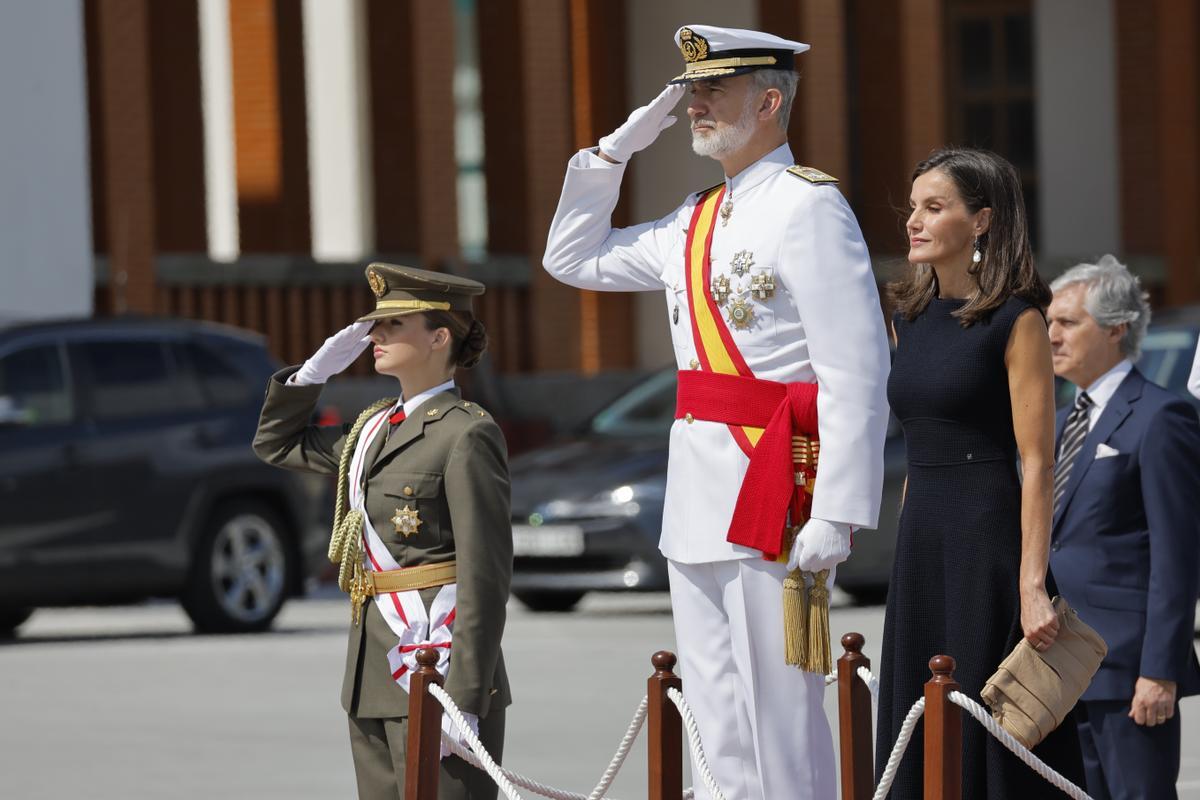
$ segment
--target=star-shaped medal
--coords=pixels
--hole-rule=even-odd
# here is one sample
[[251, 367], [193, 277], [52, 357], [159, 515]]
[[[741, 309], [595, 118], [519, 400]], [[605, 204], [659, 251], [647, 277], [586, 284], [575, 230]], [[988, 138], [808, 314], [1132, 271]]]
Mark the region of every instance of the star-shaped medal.
[[754, 263], [753, 255], [751, 251], [745, 250], [736, 252], [730, 261], [730, 265], [732, 272], [740, 277], [744, 277], [750, 270]]
[[738, 330], [745, 330], [749, 329], [754, 319], [754, 309], [741, 297], [736, 297], [729, 304], [727, 310], [729, 322]]
[[422, 522], [418, 515], [418, 511], [406, 505], [403, 510], [397, 508], [395, 514], [390, 521], [394, 524], [396, 532], [407, 537], [416, 534]]

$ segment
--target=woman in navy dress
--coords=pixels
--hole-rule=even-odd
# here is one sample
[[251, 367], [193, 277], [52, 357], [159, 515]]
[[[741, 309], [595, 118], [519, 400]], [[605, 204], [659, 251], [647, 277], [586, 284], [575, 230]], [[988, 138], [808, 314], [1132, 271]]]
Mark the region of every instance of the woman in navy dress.
[[[1048, 568], [1052, 499], [1054, 423], [1053, 376], [1044, 310], [1052, 294], [1034, 266], [1020, 184], [1012, 166], [994, 154], [974, 149], [939, 150], [914, 170], [908, 222], [910, 275], [889, 287], [896, 309], [892, 327], [897, 349], [888, 387], [889, 401], [905, 432], [908, 475], [888, 598], [882, 650], [876, 769], [881, 774], [908, 710], [922, 694], [931, 656], [947, 653], [956, 659], [955, 675], [965, 694], [978, 700], [983, 684], [1022, 637], [1041, 650], [1053, 643], [1059, 626], [1050, 601], [1055, 589]], [[997, 800], [1061, 795], [968, 717], [963, 728], [963, 798]], [[1034, 751], [1070, 780], [1082, 783], [1082, 764], [1074, 722], [1069, 718]], [[897, 799], [922, 797], [922, 741], [918, 734], [903, 759], [891, 796]]]

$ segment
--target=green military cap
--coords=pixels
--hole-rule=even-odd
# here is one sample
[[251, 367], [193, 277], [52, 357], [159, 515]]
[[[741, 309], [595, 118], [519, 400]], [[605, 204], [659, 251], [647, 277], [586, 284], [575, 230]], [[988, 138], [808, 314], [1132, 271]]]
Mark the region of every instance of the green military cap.
[[377, 262], [369, 265], [366, 270], [367, 280], [377, 300], [375, 310], [361, 317], [358, 321], [369, 321], [434, 310], [453, 311], [472, 311], [472, 297], [484, 293], [485, 286], [478, 281], [449, 274]]

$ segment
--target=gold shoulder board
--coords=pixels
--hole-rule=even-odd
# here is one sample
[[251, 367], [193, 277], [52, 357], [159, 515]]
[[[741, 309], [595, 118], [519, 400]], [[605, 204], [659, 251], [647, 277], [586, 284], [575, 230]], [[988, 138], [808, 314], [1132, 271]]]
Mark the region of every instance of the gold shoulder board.
[[838, 179], [817, 169], [810, 167], [798, 165], [793, 165], [786, 171], [813, 184], [838, 183]]

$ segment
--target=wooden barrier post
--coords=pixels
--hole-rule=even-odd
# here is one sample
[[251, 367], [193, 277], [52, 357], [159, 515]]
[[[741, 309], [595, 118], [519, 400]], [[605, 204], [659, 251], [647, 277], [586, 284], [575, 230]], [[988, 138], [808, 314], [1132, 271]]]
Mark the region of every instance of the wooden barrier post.
[[865, 637], [852, 631], [840, 638], [845, 652], [837, 661], [839, 709], [839, 736], [841, 763], [842, 800], [869, 800], [874, 794], [873, 742], [872, 731], [872, 696], [868, 685], [857, 673], [859, 667], [870, 667], [870, 660], [862, 652]]
[[439, 657], [437, 651], [431, 648], [425, 648], [418, 651], [416, 657], [419, 667], [411, 676], [409, 690], [409, 724], [406, 755], [405, 800], [436, 800], [438, 793], [442, 708], [439, 702], [428, 693], [428, 686], [432, 684], [442, 685], [443, 679], [436, 669]]
[[949, 699], [949, 695], [960, 688], [953, 676], [955, 661], [950, 656], [937, 655], [928, 662], [934, 676], [925, 684], [924, 741], [924, 800], [961, 800], [962, 788], [962, 710]]
[[648, 681], [647, 694], [649, 800], [677, 800], [682, 794], [682, 719], [677, 708], [667, 695], [668, 688], [681, 690], [682, 682], [672, 671], [677, 662], [676, 655], [667, 651], [658, 651], [651, 658], [655, 671]]

